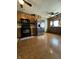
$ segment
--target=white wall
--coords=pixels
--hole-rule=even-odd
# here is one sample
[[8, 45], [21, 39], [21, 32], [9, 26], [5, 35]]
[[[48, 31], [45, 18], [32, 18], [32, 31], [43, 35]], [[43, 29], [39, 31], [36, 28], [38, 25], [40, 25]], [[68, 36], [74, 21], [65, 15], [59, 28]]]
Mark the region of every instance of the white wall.
[[47, 24], [47, 19], [45, 19], [45, 33], [47, 31], [47, 27], [48, 23]]

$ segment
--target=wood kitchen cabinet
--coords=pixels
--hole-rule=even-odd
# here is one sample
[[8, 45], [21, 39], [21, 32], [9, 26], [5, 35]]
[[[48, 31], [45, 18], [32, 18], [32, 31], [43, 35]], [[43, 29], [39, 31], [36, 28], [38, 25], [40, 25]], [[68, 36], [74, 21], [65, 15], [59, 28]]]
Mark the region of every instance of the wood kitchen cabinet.
[[17, 37], [20, 38], [21, 36], [21, 26], [18, 26], [17, 29]]
[[26, 32], [30, 31], [31, 35], [30, 33], [30, 36], [36, 36], [37, 34], [37, 19], [41, 18], [40, 17], [39, 15], [28, 14], [23, 12], [18, 11], [17, 14], [17, 20], [19, 24], [20, 22], [20, 26], [16, 25], [18, 26], [17, 29], [17, 37], [21, 37], [22, 35], [22, 30], [26, 30], [21, 28], [23, 28], [21, 21], [24, 19], [28, 19], [30, 22], [28, 26], [26, 25], [23, 27], [28, 27], [29, 26], [30, 27], [29, 30], [24, 31]]

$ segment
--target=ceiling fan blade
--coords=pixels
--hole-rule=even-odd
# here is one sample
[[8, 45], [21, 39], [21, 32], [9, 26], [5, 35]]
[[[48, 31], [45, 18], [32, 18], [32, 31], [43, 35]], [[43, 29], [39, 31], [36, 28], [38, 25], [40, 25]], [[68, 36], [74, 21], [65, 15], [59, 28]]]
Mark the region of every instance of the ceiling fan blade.
[[24, 0], [23, 0], [25, 3], [31, 7], [33, 7], [31, 6], [33, 5], [28, 2]]

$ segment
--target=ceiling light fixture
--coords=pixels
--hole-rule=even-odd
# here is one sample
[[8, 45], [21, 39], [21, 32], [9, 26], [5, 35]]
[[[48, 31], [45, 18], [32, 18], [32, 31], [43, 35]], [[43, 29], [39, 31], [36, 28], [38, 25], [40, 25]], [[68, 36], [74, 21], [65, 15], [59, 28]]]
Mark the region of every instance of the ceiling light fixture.
[[24, 1], [22, 0], [18, 0], [21, 5], [25, 4], [24, 3]]
[[18, 0], [19, 4], [20, 4], [21, 8], [23, 8], [24, 2], [23, 0]]

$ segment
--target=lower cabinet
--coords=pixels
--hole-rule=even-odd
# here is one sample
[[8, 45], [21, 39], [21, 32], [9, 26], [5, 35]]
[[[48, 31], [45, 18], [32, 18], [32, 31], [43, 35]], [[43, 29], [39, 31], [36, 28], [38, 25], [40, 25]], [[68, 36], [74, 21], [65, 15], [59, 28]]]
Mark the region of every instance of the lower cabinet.
[[17, 28], [17, 38], [21, 38], [21, 28]]
[[61, 35], [61, 27], [50, 27], [52, 28], [48, 28], [47, 31], [48, 33], [52, 33]]

